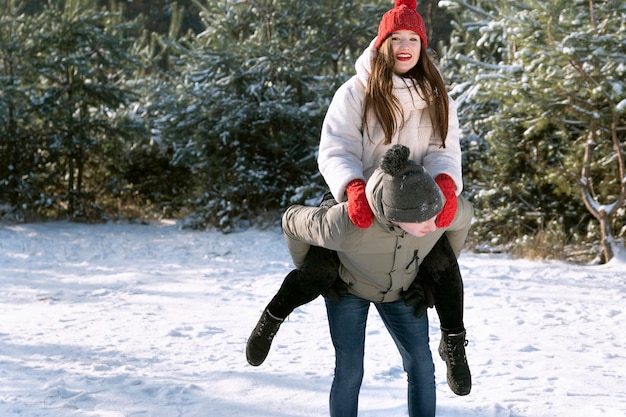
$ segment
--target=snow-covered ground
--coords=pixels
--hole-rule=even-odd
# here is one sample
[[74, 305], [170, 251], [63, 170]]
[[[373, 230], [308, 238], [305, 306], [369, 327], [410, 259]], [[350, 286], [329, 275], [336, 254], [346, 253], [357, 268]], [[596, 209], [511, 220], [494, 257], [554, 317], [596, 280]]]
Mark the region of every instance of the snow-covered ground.
[[[84, 225], [61, 222], [0, 227], [0, 416], [199, 417], [325, 417], [334, 359], [321, 298], [295, 311], [281, 328], [266, 363], [257, 368], [247, 365], [244, 345], [261, 312], [292, 266], [280, 231], [252, 230], [230, 234], [182, 230], [173, 223], [150, 225]], [[496, 255], [463, 254], [460, 260], [466, 288], [466, 323], [470, 343], [467, 350], [474, 381], [472, 393], [466, 397], [453, 396], [445, 382], [445, 364], [435, 355], [439, 417], [551, 417], [626, 416], [626, 260], [620, 258], [605, 266], [579, 266], [558, 262], [533, 262]], [[366, 348], [366, 373], [361, 394], [360, 417], [406, 417], [406, 382], [395, 346], [372, 308]], [[434, 353], [439, 339], [437, 315], [430, 309], [431, 343]]]

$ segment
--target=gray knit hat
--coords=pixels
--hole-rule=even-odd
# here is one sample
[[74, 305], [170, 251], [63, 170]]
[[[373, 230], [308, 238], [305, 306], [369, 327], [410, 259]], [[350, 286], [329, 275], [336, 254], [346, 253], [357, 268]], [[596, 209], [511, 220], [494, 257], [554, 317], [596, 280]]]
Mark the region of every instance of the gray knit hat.
[[430, 175], [426, 173], [421, 165], [409, 160], [410, 150], [405, 146], [396, 144], [389, 149], [382, 158], [380, 169], [384, 172], [382, 184], [382, 204], [385, 217], [391, 221], [407, 223], [416, 223], [428, 220], [437, 215], [443, 207], [444, 199], [442, 192]]

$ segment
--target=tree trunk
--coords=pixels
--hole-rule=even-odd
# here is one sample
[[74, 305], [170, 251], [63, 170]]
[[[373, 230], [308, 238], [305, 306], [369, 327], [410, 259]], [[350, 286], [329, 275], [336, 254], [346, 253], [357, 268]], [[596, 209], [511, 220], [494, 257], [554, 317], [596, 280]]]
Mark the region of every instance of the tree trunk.
[[580, 185], [584, 204], [592, 215], [597, 219], [600, 224], [601, 232], [601, 244], [605, 262], [610, 261], [614, 255], [613, 241], [614, 241], [611, 229], [611, 221], [613, 217], [626, 200], [626, 173], [623, 150], [617, 134], [618, 121], [618, 117], [614, 115], [611, 127], [611, 137], [619, 169], [621, 191], [616, 201], [608, 205], [600, 204], [594, 196], [591, 174], [591, 163], [592, 157], [596, 144], [596, 135], [594, 127], [591, 128], [585, 147]]

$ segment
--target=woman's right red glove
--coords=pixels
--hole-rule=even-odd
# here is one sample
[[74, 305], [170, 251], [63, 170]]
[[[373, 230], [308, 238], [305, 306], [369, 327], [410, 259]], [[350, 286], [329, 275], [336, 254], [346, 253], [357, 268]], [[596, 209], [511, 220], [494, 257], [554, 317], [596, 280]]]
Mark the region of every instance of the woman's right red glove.
[[348, 183], [346, 187], [346, 191], [348, 206], [348, 214], [351, 221], [359, 228], [368, 228], [373, 223], [374, 215], [369, 205], [365, 192], [366, 185], [364, 181], [360, 179], [355, 179]]

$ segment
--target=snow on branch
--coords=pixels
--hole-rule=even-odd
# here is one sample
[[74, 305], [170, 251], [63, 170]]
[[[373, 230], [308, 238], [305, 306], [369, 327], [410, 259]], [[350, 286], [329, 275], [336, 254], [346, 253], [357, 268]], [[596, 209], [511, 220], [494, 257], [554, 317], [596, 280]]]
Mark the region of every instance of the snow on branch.
[[490, 64], [470, 58], [465, 55], [457, 54], [455, 57], [455, 59], [463, 62], [475, 65], [475, 66], [495, 71], [499, 71], [507, 73], [514, 73], [523, 72], [523, 67], [519, 65]]

